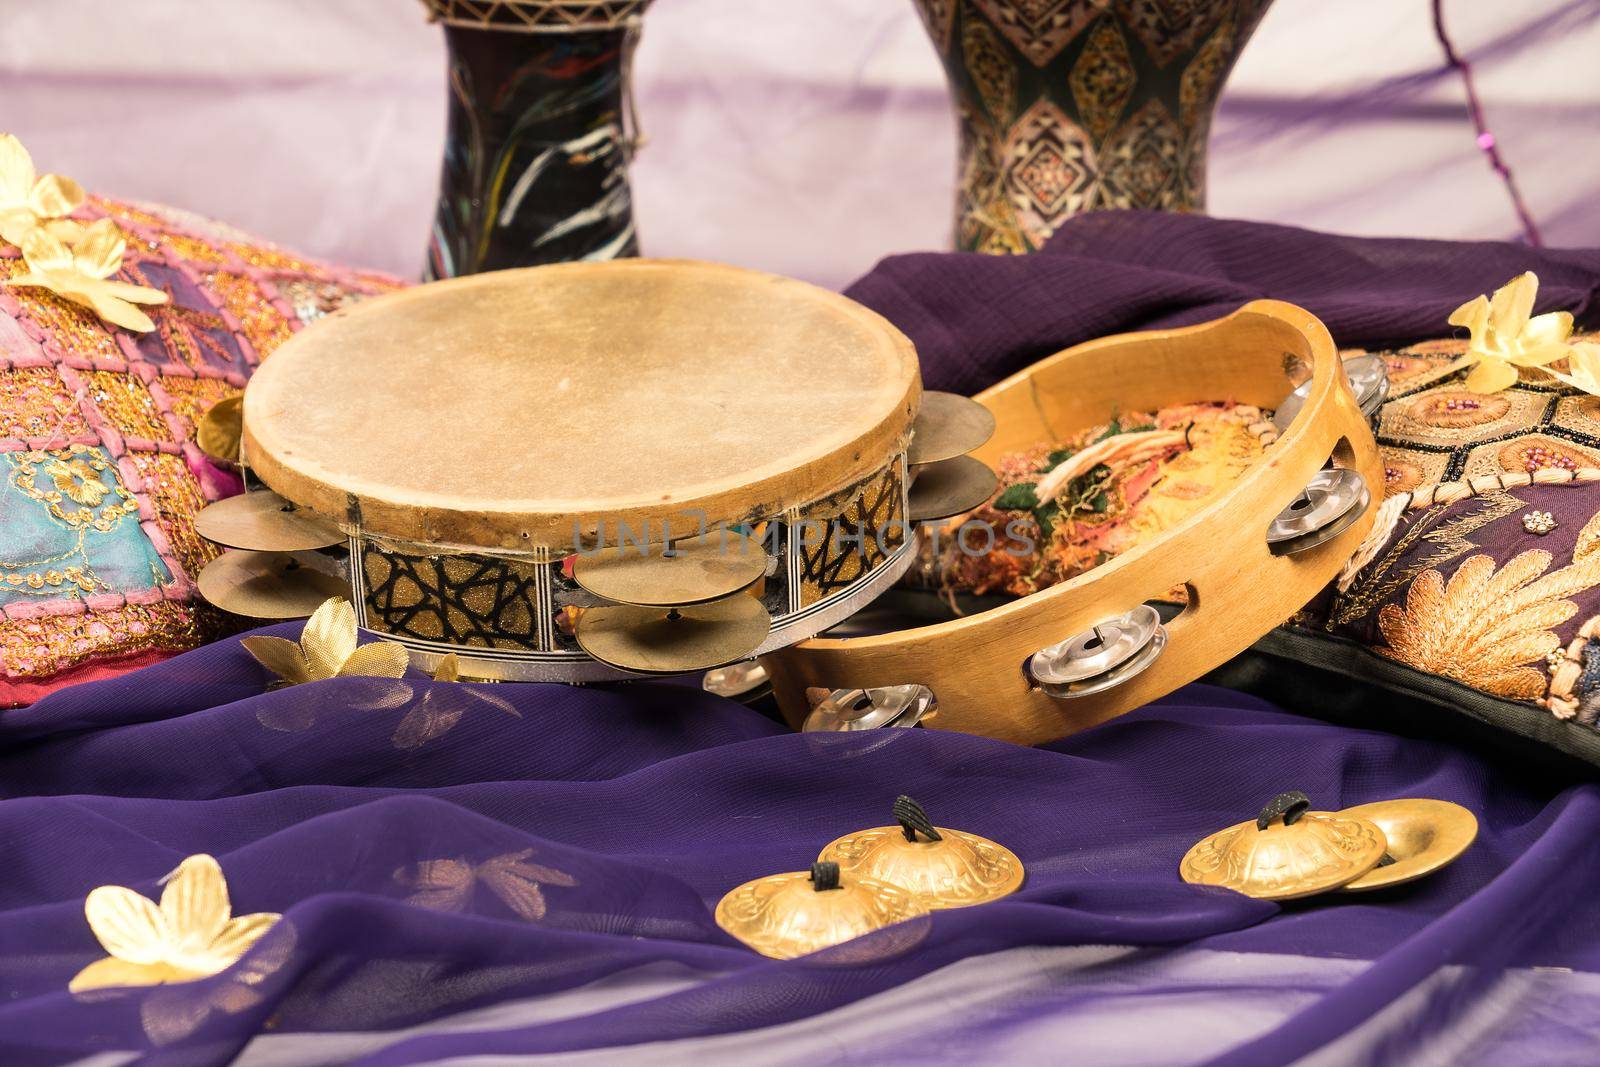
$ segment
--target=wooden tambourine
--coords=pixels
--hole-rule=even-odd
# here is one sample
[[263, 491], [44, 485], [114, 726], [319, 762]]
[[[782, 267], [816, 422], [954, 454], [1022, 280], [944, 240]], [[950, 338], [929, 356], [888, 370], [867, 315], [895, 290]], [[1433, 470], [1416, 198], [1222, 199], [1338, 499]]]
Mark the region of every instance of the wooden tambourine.
[[[1310, 373], [1303, 406], [1265, 455], [1214, 502], [1169, 532], [1078, 577], [993, 609], [944, 623], [876, 636], [810, 640], [762, 658], [785, 716], [798, 727], [811, 707], [805, 692], [921, 685], [931, 690], [939, 710], [935, 727], [1032, 744], [1060, 738], [1156, 699], [1218, 666], [1292, 615], [1333, 579], [1369, 530], [1384, 483], [1383, 466], [1371, 431], [1351, 392], [1327, 328], [1309, 312], [1284, 302], [1262, 300], [1216, 322], [1185, 329], [1129, 334], [1088, 342], [1047, 358], [976, 397], [997, 417], [998, 431], [975, 455], [986, 462], [1109, 421], [1115, 413], [1226, 399], [1273, 410]], [[1186, 586], [1188, 606], [1163, 626], [1145, 604]]]
[[[585, 681], [713, 668], [802, 639], [842, 620], [895, 581], [915, 556], [908, 515], [906, 450], [922, 393], [911, 343], [878, 315], [832, 292], [764, 273], [684, 260], [565, 264], [484, 274], [420, 286], [336, 312], [284, 343], [255, 375], [244, 394], [243, 456], [250, 469], [293, 510], [333, 523], [348, 536], [349, 576], [360, 625], [408, 647], [423, 668], [454, 652], [469, 676], [510, 680]], [[266, 521], [259, 538], [289, 536], [275, 508], [253, 508]], [[261, 547], [236, 525], [226, 527], [234, 547]]]

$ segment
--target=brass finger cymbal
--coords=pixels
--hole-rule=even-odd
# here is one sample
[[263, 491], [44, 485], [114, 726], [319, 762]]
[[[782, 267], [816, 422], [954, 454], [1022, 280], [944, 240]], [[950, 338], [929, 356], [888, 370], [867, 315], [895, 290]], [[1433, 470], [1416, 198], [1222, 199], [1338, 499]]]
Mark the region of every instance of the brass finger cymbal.
[[1254, 820], [1243, 822], [1211, 834], [1192, 847], [1180, 862], [1180, 876], [1188, 883], [1226, 887], [1256, 899], [1285, 900], [1315, 895], [1347, 884], [1376, 868], [1388, 847], [1383, 831], [1371, 821], [1342, 812], [1310, 811], [1310, 800], [1301, 792], [1287, 792], [1273, 799]]
[[841, 875], [838, 864], [818, 861], [810, 871], [787, 872], [755, 879], [730, 890], [718, 903], [714, 918], [720, 927], [752, 949], [771, 958], [790, 959], [823, 949], [927, 912], [927, 906], [905, 888]]
[[336, 526], [310, 511], [299, 508], [278, 494], [262, 489], [230, 497], [211, 504], [195, 515], [195, 531], [206, 539], [231, 548], [273, 552], [306, 551], [330, 547], [344, 542], [347, 536]]
[[1410, 798], [1371, 803], [1341, 810], [1340, 816], [1366, 819], [1382, 829], [1387, 841], [1385, 861], [1367, 873], [1339, 888], [1339, 892], [1364, 892], [1408, 882], [1439, 870], [1459, 857], [1474, 842], [1478, 829], [1477, 819], [1470, 810], [1458, 804], [1434, 799]]
[[985, 464], [971, 456], [959, 455], [954, 457], [914, 468], [915, 477], [909, 491], [909, 519], [913, 522], [924, 522], [947, 518], [967, 512], [983, 504], [993, 495], [999, 484], [997, 476]]
[[242, 394], [236, 394], [217, 401], [201, 418], [196, 427], [196, 444], [207, 456], [229, 467], [240, 464], [242, 431]]
[[708, 670], [748, 657], [764, 642], [772, 621], [763, 604], [751, 596], [737, 595], [709, 603], [668, 608], [618, 604], [584, 608], [574, 624], [574, 636], [581, 648], [594, 659], [626, 671], [645, 674], [674, 674]]
[[660, 607], [706, 603], [736, 594], [765, 576], [768, 558], [760, 543], [742, 534], [724, 529], [671, 542], [639, 547], [624, 544], [578, 555], [573, 562], [573, 580], [582, 588], [606, 600], [620, 604]]
[[913, 424], [913, 434], [908, 451], [908, 462], [912, 465], [925, 465], [967, 454], [984, 445], [994, 433], [996, 420], [992, 412], [975, 400], [954, 393], [936, 392], [923, 392], [919, 412]]
[[255, 551], [229, 551], [207, 564], [198, 575], [197, 582], [200, 593], [209, 603], [231, 613], [257, 619], [287, 619], [308, 617], [330, 597], [350, 597], [350, 585], [344, 578], [332, 572], [336, 562], [313, 552], [278, 553]]
[[818, 860], [836, 862], [845, 876], [899, 886], [911, 892], [930, 909], [954, 908], [984, 903], [1012, 894], [1022, 885], [1025, 875], [1023, 864], [1013, 852], [996, 842], [972, 833], [933, 826], [922, 808], [911, 798], [903, 795], [894, 802], [893, 815], [899, 825], [875, 827], [838, 838], [823, 849]]

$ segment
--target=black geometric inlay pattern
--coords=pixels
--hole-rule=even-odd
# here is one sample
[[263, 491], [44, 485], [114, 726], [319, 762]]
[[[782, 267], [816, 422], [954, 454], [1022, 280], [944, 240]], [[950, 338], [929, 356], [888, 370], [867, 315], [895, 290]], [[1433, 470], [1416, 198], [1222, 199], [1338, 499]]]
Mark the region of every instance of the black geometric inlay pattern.
[[368, 628], [378, 631], [465, 646], [531, 650], [538, 650], [538, 616], [541, 611], [536, 578], [538, 568], [549, 564], [511, 562], [470, 555], [414, 556], [383, 550], [369, 543], [363, 545], [361, 554]]
[[800, 553], [803, 603], [810, 604], [856, 582], [881, 563], [904, 542], [906, 534], [899, 467], [896, 463], [866, 487], [839, 513], [826, 520], [826, 532], [819, 537], [822, 516], [806, 516], [796, 534]]

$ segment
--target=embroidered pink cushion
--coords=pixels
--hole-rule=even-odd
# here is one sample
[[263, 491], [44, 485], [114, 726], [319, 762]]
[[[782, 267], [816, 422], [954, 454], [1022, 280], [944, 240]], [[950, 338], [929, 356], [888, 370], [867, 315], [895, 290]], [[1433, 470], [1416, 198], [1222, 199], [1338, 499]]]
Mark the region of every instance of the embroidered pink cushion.
[[[221, 618], [197, 598], [193, 577], [219, 551], [196, 535], [192, 519], [204, 505], [238, 491], [238, 479], [206, 458], [194, 444], [196, 424], [213, 403], [242, 389], [254, 367], [297, 329], [348, 302], [401, 285], [394, 279], [305, 260], [225, 226], [169, 209], [93, 198], [73, 216], [87, 223], [109, 215], [126, 236], [127, 250], [119, 279], [166, 292], [168, 303], [146, 307], [156, 329], [142, 335], [105, 324], [91, 312], [42, 289], [0, 287], [0, 707], [23, 705], [62, 685], [127, 670], [193, 648], [221, 630]], [[0, 280], [16, 277], [25, 269], [16, 247], [0, 246]]]

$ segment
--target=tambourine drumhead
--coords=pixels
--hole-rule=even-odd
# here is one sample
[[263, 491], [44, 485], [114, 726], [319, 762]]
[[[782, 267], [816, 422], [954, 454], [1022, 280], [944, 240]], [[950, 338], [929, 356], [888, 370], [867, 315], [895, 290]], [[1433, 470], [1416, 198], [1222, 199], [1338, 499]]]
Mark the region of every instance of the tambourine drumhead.
[[477, 275], [409, 289], [332, 314], [285, 343], [257, 372], [245, 394], [245, 458], [268, 485], [295, 502], [379, 536], [429, 543], [517, 550], [570, 550], [577, 530], [594, 537], [598, 522], [627, 522], [656, 536], [664, 521], [676, 536], [814, 501], [880, 469], [905, 438], [918, 404], [921, 384], [911, 343], [878, 315], [834, 293], [764, 273], [690, 261], [638, 260], [603, 264], [576, 263]]

